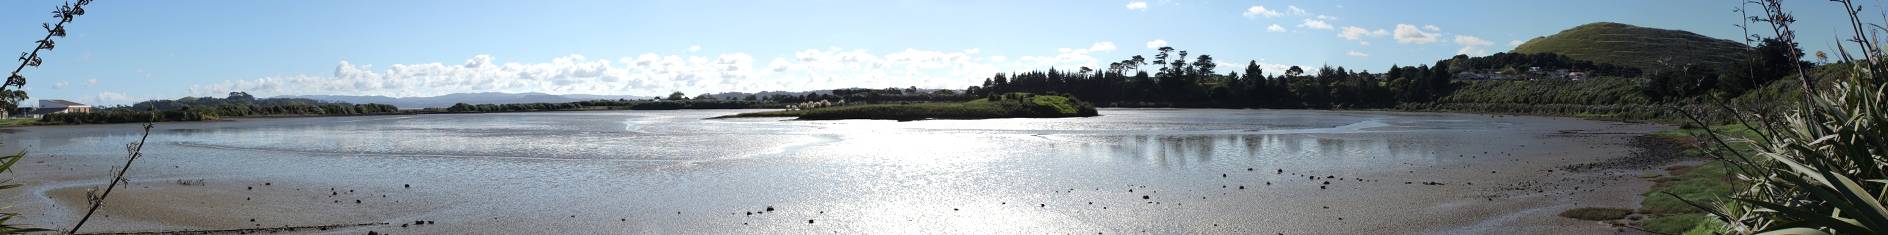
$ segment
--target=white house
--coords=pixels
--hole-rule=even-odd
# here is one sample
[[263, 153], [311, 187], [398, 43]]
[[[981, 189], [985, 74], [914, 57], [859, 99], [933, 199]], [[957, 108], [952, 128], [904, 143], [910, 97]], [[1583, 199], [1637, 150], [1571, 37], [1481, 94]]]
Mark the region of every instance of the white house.
[[92, 106], [80, 103], [64, 100], [50, 99], [40, 100], [38, 107], [21, 113], [18, 115], [30, 118], [38, 118], [46, 114], [63, 113], [88, 113], [92, 112]]

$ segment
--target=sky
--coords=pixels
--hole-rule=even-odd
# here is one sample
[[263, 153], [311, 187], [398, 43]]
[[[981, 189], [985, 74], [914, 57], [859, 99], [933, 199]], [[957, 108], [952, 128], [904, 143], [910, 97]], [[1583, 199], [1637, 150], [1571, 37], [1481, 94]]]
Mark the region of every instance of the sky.
[[[475, 0], [405, 1], [349, 0], [299, 1], [103, 1], [95, 2], [67, 28], [71, 35], [43, 54], [45, 65], [22, 72], [30, 79], [26, 89], [36, 99], [65, 99], [102, 106], [190, 96], [222, 96], [236, 90], [262, 97], [286, 95], [370, 95], [412, 97], [471, 92], [491, 92], [652, 96], [670, 93], [793, 91], [859, 87], [963, 88], [979, 84], [992, 74], [1047, 69], [1101, 68], [1134, 55], [1151, 55], [1155, 47], [1166, 46], [1215, 57], [1221, 74], [1240, 70], [1254, 60], [1273, 74], [1288, 66], [1338, 66], [1379, 72], [1393, 65], [1427, 64], [1458, 54], [1481, 55], [1507, 51], [1521, 42], [1575, 26], [1603, 21], [1691, 31], [1718, 38], [1739, 39], [1741, 18], [1733, 9], [1743, 0], [1449, 1], [1131, 0], [963, 1], [876, 0], [738, 1], [733, 0], [573, 1], [497, 1]], [[28, 50], [44, 33], [40, 26], [61, 0], [0, 1], [0, 43], [0, 49]], [[1840, 6], [1824, 1], [1790, 1], [1785, 7], [1801, 18], [1797, 26], [1805, 51], [1829, 50], [1845, 23]], [[1869, 9], [1883, 9], [1880, 2], [1868, 2]]]

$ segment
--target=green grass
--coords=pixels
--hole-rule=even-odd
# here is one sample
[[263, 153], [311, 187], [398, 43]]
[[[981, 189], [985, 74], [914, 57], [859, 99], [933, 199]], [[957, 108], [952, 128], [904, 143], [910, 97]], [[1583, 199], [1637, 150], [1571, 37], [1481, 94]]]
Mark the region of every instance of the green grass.
[[[1644, 196], [1639, 213], [1649, 215], [1648, 219], [1638, 223], [1641, 228], [1659, 233], [1676, 234], [1704, 231], [1716, 231], [1708, 227], [1699, 226], [1717, 226], [1718, 222], [1708, 217], [1696, 208], [1666, 193], [1674, 194], [1689, 200], [1707, 205], [1721, 202], [1734, 193], [1733, 181], [1728, 163], [1719, 161], [1711, 161], [1695, 167], [1674, 171], [1674, 175], [1655, 179], [1656, 183]], [[1672, 138], [1685, 142], [1712, 141], [1708, 139], [1700, 139], [1705, 133], [1703, 129], [1691, 128], [1665, 131], [1652, 134], [1659, 137]], [[1750, 138], [1756, 137], [1755, 130], [1738, 125], [1711, 126], [1712, 131], [1727, 136]], [[1735, 143], [1731, 146], [1737, 151], [1751, 153], [1752, 145]], [[1687, 155], [1702, 155], [1707, 154], [1694, 148], [1686, 150]]]
[[1634, 212], [1631, 209], [1613, 208], [1583, 207], [1585, 208], [1577, 208], [1560, 213], [1559, 216], [1570, 218], [1593, 221], [1605, 221], [1623, 219]]
[[34, 125], [38, 123], [38, 119], [30, 119], [23, 118], [19, 119], [0, 119], [0, 126], [23, 126]]
[[956, 103], [873, 104], [837, 106], [805, 110], [792, 110], [736, 114], [716, 118], [775, 117], [796, 117], [801, 120], [830, 120], [853, 119], [899, 120], [956, 119], [1025, 118], [1085, 117], [1098, 115], [1093, 105], [1069, 97], [1045, 95], [1029, 95], [1023, 94], [1000, 100], [982, 99]]
[[1658, 68], [1667, 63], [1674, 65], [1693, 64], [1724, 68], [1738, 61], [1749, 49], [1741, 43], [1724, 39], [1714, 38], [1685, 31], [1649, 28], [1610, 22], [1599, 22], [1574, 27], [1549, 36], [1535, 38], [1515, 47], [1514, 53], [1556, 53], [1575, 59], [1649, 69]]

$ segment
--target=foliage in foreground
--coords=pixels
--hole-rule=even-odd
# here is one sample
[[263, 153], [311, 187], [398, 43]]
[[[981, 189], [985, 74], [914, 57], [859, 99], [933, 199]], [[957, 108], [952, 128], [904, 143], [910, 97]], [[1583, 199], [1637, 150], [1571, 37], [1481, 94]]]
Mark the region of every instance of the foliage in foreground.
[[[49, 231], [45, 229], [25, 227], [17, 224], [8, 224], [7, 222], [16, 217], [19, 214], [10, 212], [0, 212], [0, 234], [14, 234], [34, 232]], [[5, 173], [10, 172], [13, 166], [26, 156], [26, 152], [22, 151], [11, 155], [0, 156], [0, 173]], [[16, 188], [22, 185], [11, 183], [10, 179], [6, 180], [0, 180], [0, 190]]]
[[[1865, 36], [1869, 30], [1857, 15], [1860, 10], [1847, 0], [1838, 0], [1850, 18], [1855, 42], [1861, 56], [1852, 58], [1845, 47], [1839, 54], [1845, 64], [1855, 67], [1825, 90], [1819, 90], [1807, 75], [1798, 77], [1805, 92], [1800, 105], [1792, 112], [1780, 115], [1755, 114], [1743, 121], [1760, 130], [1758, 138], [1748, 139], [1711, 132], [1706, 134], [1720, 149], [1735, 143], [1755, 143], [1756, 154], [1748, 155], [1733, 151], [1707, 151], [1730, 165], [1742, 186], [1729, 202], [1698, 205], [1721, 221], [1724, 232], [1747, 234], [1888, 234], [1888, 209], [1879, 202], [1888, 196], [1888, 142], [1888, 81], [1888, 64], [1880, 47]], [[1794, 44], [1791, 26], [1795, 19], [1783, 10], [1780, 0], [1764, 0], [1752, 3], [1761, 6], [1763, 17], [1753, 17], [1752, 22], [1768, 23], [1777, 34], [1775, 40]]]

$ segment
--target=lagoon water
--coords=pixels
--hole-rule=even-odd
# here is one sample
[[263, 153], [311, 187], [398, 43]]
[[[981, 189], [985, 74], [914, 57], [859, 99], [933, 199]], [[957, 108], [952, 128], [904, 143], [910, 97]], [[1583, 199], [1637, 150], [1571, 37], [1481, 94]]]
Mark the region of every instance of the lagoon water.
[[[1636, 169], [1567, 171], [1564, 166], [1627, 156], [1629, 137], [1666, 127], [1557, 118], [1421, 113], [1266, 110], [1104, 109], [1098, 118], [914, 121], [783, 121], [779, 119], [703, 119], [747, 110], [613, 111], [251, 119], [197, 123], [159, 123], [129, 178], [135, 183], [115, 195], [88, 231], [167, 231], [385, 222], [389, 224], [338, 228], [329, 232], [519, 234], [884, 233], [1241, 233], [1245, 234], [1418, 233], [1589, 233], [1614, 231], [1604, 225], [1552, 216], [1562, 210], [1579, 206], [1632, 207], [1645, 183], [1627, 176], [1643, 173]], [[28, 186], [7, 191], [30, 224], [66, 227], [80, 215], [84, 189], [103, 184], [112, 166], [123, 161], [123, 146], [137, 138], [134, 124], [0, 128], [5, 151], [31, 150], [31, 156], [12, 177]], [[436, 221], [426, 226], [400, 226], [418, 220]], [[175, 183], [202, 179], [202, 186]]]

